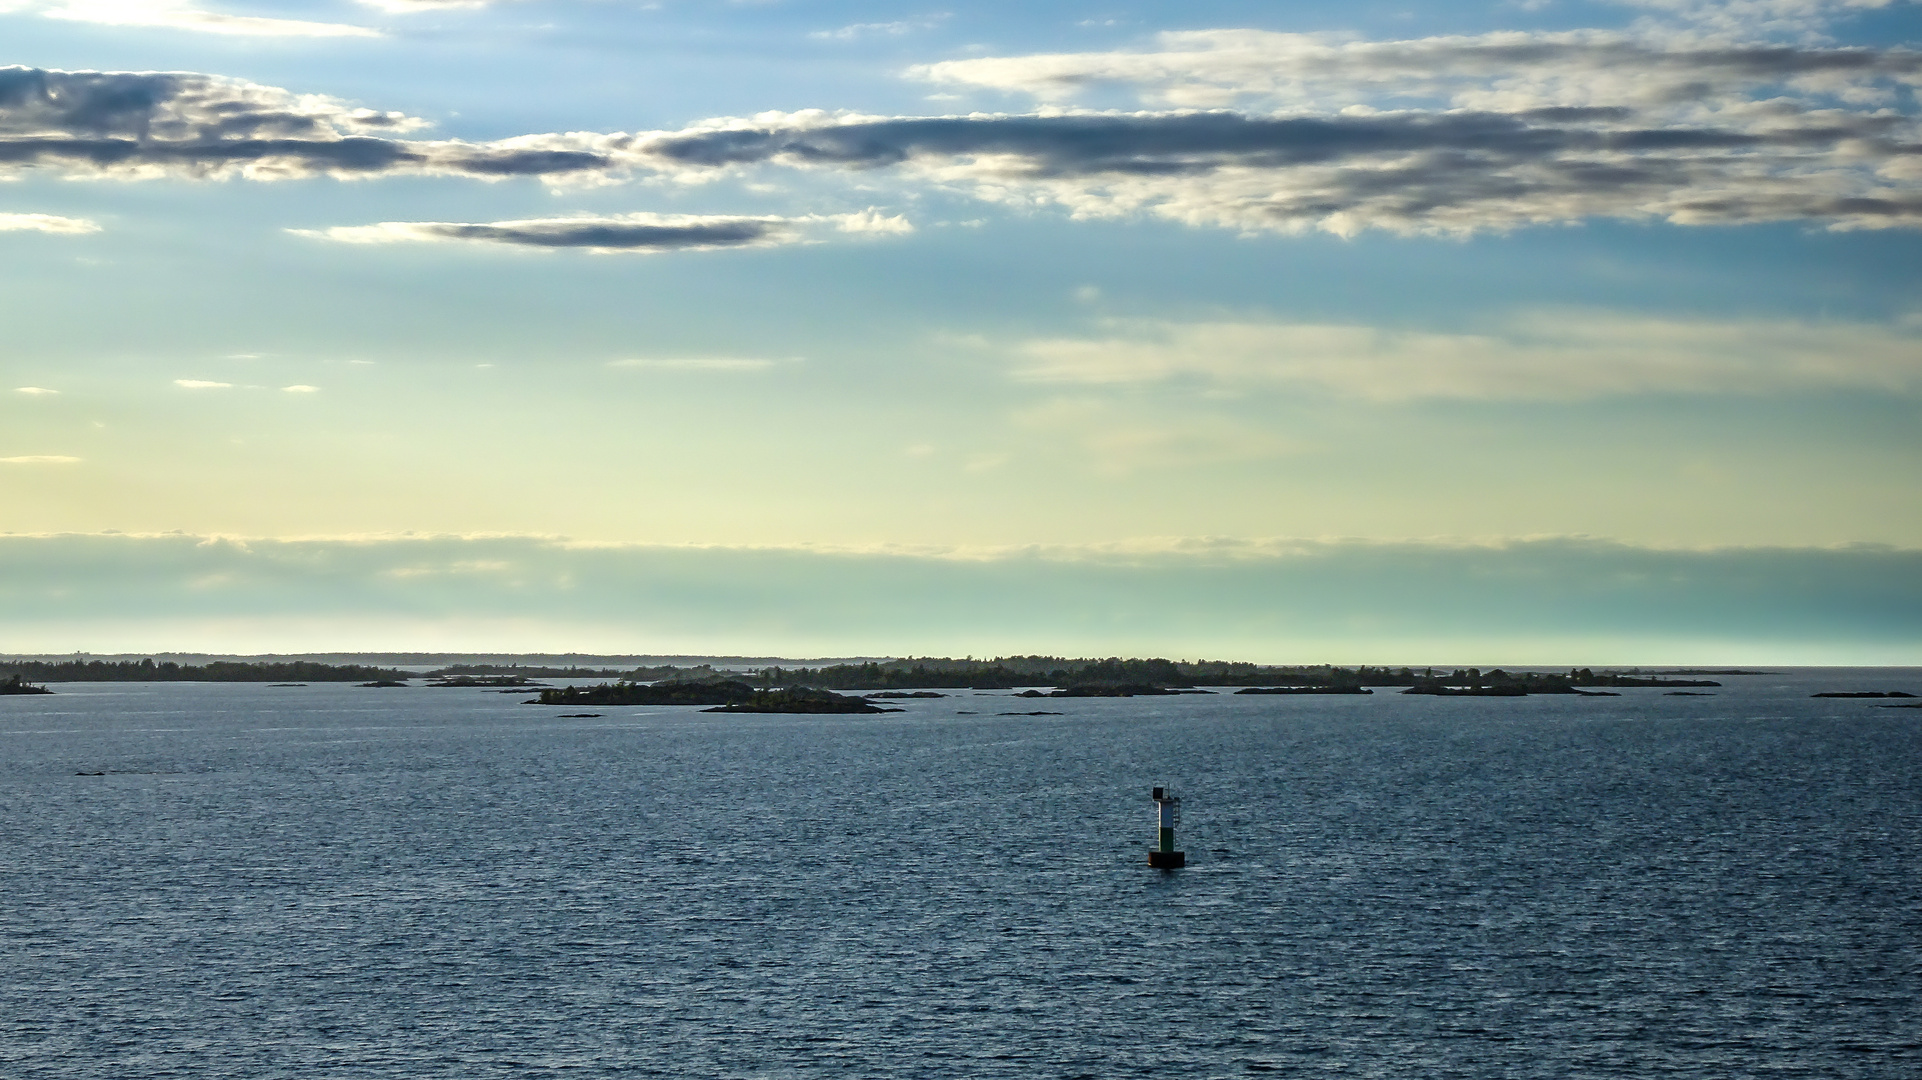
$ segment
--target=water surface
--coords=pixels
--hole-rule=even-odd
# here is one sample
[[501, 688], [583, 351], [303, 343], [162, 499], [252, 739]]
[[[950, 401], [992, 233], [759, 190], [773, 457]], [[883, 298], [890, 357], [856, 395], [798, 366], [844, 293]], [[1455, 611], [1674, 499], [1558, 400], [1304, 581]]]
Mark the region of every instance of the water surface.
[[[1922, 711], [1807, 697], [1814, 689], [1922, 689], [1922, 672], [1888, 670], [1733, 677], [1711, 698], [1629, 689], [1620, 698], [1232, 697], [1046, 701], [965, 692], [879, 717], [712, 716], [691, 709], [601, 708], [601, 719], [570, 719], [480, 690], [178, 684], [57, 686], [58, 697], [0, 697], [0, 1074], [9, 1077], [1225, 1077], [1911, 1077], [1922, 1067]], [[1164, 874], [1145, 867], [1153, 784], [1182, 791], [1188, 869]]]

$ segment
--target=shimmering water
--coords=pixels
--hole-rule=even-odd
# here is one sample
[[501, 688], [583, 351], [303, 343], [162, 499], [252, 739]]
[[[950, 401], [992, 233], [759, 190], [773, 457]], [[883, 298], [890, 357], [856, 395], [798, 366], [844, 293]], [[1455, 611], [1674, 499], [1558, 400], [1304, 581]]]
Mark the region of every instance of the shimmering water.
[[[1916, 1077], [1922, 1069], [1922, 712], [1807, 697], [1813, 689], [1922, 688], [1922, 671], [1734, 677], [1718, 696], [1512, 699], [1196, 697], [1036, 702], [966, 693], [881, 717], [717, 717], [686, 709], [601, 709], [603, 719], [568, 719], [480, 690], [63, 685], [61, 696], [0, 701], [0, 1077], [1163, 1077]], [[1183, 792], [1189, 869], [1166, 875], [1144, 867], [1155, 783]]]

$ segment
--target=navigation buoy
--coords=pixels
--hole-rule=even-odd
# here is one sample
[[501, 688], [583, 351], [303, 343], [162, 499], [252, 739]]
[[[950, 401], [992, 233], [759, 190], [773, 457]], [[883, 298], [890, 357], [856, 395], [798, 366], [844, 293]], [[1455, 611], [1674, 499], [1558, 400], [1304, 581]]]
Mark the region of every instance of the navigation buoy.
[[1152, 797], [1157, 809], [1158, 829], [1158, 846], [1147, 853], [1150, 867], [1161, 869], [1173, 869], [1185, 866], [1185, 853], [1174, 848], [1175, 830], [1179, 823], [1181, 798], [1170, 794], [1161, 786], [1152, 789]]

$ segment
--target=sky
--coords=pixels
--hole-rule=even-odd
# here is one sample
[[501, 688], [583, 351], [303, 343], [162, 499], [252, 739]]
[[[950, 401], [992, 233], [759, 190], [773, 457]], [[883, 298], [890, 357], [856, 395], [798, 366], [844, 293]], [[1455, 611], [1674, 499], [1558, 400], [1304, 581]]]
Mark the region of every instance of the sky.
[[206, 0], [0, 0], [0, 651], [488, 650], [825, 655], [1053, 653], [1343, 663], [1922, 663], [1922, 7], [1905, 0], [1530, 0], [1490, 3], [889, 4], [800, 0]]

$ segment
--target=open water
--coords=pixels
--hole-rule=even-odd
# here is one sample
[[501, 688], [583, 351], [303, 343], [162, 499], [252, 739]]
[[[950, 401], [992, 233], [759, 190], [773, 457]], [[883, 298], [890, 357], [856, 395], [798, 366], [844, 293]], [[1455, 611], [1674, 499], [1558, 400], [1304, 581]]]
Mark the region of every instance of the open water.
[[[1618, 698], [1231, 697], [1041, 701], [963, 692], [882, 717], [718, 717], [687, 709], [601, 708], [602, 719], [570, 719], [477, 689], [65, 684], [57, 696], [0, 698], [0, 1075], [9, 1078], [967, 1077], [1878, 1078], [1922, 1077], [1922, 711], [1807, 697], [1814, 689], [1922, 689], [1922, 670], [1733, 677], [1711, 698], [1630, 689]], [[1184, 793], [1183, 872], [1145, 867], [1155, 784]]]

